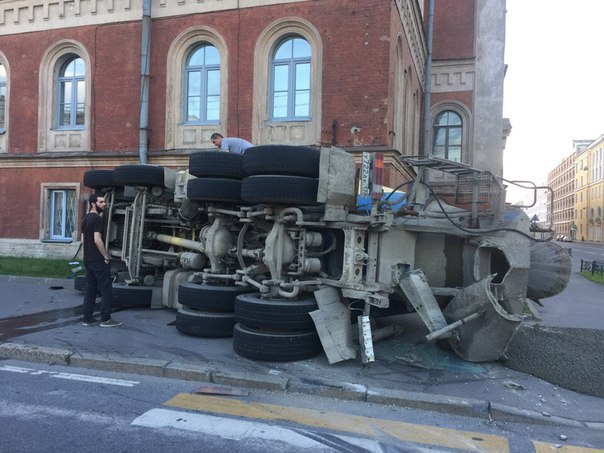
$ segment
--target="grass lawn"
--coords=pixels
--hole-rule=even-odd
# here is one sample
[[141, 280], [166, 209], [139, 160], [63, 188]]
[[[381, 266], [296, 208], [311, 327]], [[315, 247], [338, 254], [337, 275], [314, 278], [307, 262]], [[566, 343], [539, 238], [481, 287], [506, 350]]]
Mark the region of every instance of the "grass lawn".
[[604, 275], [602, 274], [594, 273], [592, 276], [592, 273], [587, 271], [583, 271], [579, 273], [587, 279], [597, 283], [602, 284], [604, 285]]
[[30, 276], [34, 277], [55, 278], [65, 278], [73, 276], [71, 270], [74, 266], [69, 265], [70, 260], [64, 259], [50, 259], [34, 258], [12, 257], [0, 256], [0, 275]]

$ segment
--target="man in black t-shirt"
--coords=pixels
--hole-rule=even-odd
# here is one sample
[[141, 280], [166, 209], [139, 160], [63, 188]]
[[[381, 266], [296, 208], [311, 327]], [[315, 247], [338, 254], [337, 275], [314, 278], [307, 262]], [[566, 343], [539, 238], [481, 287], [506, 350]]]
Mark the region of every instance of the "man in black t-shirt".
[[84, 264], [86, 271], [86, 288], [83, 305], [83, 325], [90, 326], [100, 322], [93, 316], [94, 306], [97, 290], [101, 292], [100, 327], [116, 327], [124, 324], [111, 318], [112, 296], [112, 283], [110, 273], [110, 258], [103, 241], [105, 225], [101, 215], [105, 207], [105, 198], [97, 194], [91, 194], [89, 198], [90, 210], [83, 220], [81, 225], [84, 260]]

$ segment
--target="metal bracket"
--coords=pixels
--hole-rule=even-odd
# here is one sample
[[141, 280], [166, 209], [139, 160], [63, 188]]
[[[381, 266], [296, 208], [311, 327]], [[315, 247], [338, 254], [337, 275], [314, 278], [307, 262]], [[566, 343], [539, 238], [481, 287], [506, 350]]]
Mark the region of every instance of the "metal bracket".
[[368, 315], [362, 315], [358, 316], [359, 340], [361, 355], [362, 362], [364, 363], [375, 362], [375, 357], [373, 345], [373, 340], [372, 336], [370, 323], [370, 319]]

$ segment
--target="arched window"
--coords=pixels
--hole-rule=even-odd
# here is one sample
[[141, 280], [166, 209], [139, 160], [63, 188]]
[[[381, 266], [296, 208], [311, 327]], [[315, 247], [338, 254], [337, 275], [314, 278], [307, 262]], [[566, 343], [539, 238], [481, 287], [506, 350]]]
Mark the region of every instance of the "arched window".
[[7, 83], [7, 78], [6, 69], [4, 65], [0, 64], [0, 131], [4, 131], [6, 127], [6, 105]]
[[219, 124], [220, 116], [220, 55], [215, 46], [208, 44], [202, 44], [191, 51], [186, 61], [185, 68], [185, 124]]
[[311, 95], [311, 47], [305, 39], [298, 35], [290, 35], [278, 43], [271, 58], [271, 71], [269, 103], [270, 120], [281, 121], [306, 120], [310, 118], [311, 107], [310, 103]]
[[70, 55], [68, 59], [61, 64], [58, 74], [57, 83], [57, 114], [56, 123], [58, 128], [75, 128], [79, 129], [84, 127], [85, 123], [85, 64], [83, 59], [78, 56]]
[[455, 112], [450, 110], [446, 110], [438, 114], [435, 118], [433, 125], [433, 156], [457, 162], [461, 162], [462, 150], [463, 126], [461, 116]]

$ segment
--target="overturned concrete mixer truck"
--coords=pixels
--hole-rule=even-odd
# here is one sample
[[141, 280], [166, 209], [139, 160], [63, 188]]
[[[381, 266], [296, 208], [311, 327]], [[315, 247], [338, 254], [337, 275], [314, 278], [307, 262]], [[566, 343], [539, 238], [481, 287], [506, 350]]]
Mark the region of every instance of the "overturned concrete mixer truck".
[[[117, 304], [176, 309], [176, 328], [183, 333], [203, 337], [232, 337], [235, 353], [254, 360], [283, 361], [306, 359], [324, 351], [331, 363], [354, 358], [360, 353], [363, 363], [374, 361], [373, 341], [396, 331], [388, 326], [378, 329], [374, 319], [415, 312], [426, 326], [425, 341], [446, 342], [461, 359], [477, 362], [495, 360], [502, 356], [521, 322], [527, 299], [537, 300], [557, 294], [565, 288], [571, 271], [568, 252], [553, 242], [534, 240], [530, 234], [530, 221], [522, 210], [505, 204], [505, 189], [500, 178], [460, 163], [426, 157], [401, 157], [402, 162], [414, 177], [403, 186], [385, 193], [379, 183], [383, 164], [378, 154], [365, 154], [359, 171], [352, 155], [340, 149], [268, 145], [249, 148], [244, 155], [213, 151], [191, 153], [188, 171], [179, 171], [152, 165], [123, 165], [111, 170], [90, 170], [84, 174], [84, 185], [106, 196], [106, 239], [115, 277], [114, 298]], [[437, 171], [448, 173], [456, 192], [445, 199], [433, 193], [426, 175]]]

